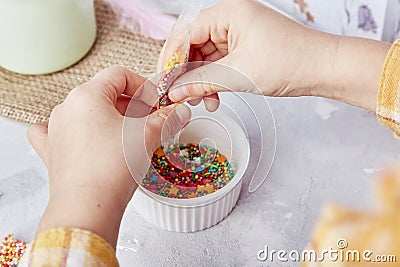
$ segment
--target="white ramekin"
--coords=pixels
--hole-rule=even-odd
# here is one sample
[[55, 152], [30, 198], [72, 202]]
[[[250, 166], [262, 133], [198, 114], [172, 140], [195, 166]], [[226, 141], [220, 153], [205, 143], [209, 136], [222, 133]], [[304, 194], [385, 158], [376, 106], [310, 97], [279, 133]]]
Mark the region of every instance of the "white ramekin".
[[188, 199], [179, 199], [164, 197], [155, 194], [140, 186], [136, 191], [132, 200], [135, 208], [139, 215], [152, 224], [166, 230], [180, 232], [192, 232], [202, 230], [210, 227], [222, 221], [232, 210], [236, 204], [241, 190], [242, 182], [242, 177], [247, 167], [249, 159], [250, 153], [249, 141], [241, 126], [228, 116], [222, 107], [216, 112], [211, 113], [207, 111], [202, 106], [192, 107], [192, 120], [183, 130], [179, 138], [179, 143], [202, 143], [206, 142], [207, 144], [214, 143], [216, 147], [231, 163], [235, 170], [235, 176], [227, 185], [213, 193], [200, 197]]

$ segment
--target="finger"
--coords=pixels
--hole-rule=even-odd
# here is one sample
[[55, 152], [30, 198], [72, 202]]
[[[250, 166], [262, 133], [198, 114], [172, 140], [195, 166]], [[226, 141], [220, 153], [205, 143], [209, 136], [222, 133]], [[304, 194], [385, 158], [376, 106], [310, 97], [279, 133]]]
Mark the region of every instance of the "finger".
[[134, 96], [136, 92], [146, 80], [145, 78], [125, 68], [118, 66], [114, 66], [103, 70], [96, 74], [88, 83], [99, 84], [101, 88], [99, 90], [98, 86], [88, 86], [84, 89], [92, 90], [91, 93], [95, 95], [104, 94], [115, 104], [119, 96], [123, 94], [130, 96]]
[[196, 44], [191, 44], [191, 49], [198, 49], [204, 46], [208, 41], [205, 41], [207, 42]]
[[125, 115], [127, 109], [133, 97], [122, 95], [118, 97], [116, 104], [116, 108], [120, 113], [121, 115]]
[[[227, 40], [227, 26], [225, 25], [218, 30], [218, 34], [215, 34], [216, 31], [211, 31], [216, 28], [215, 25], [219, 25], [222, 23], [218, 23], [220, 8], [215, 8], [211, 8], [205, 9], [199, 12], [194, 20], [191, 24], [190, 35], [190, 45], [196, 48], [202, 47], [210, 41], [214, 42], [222, 40]], [[167, 41], [164, 45], [159, 57], [157, 65], [157, 70], [158, 72], [162, 71], [169, 58], [173, 55], [173, 53], [179, 50], [187, 40], [185, 39], [187, 38], [186, 34], [183, 34], [178, 30], [173, 29]], [[189, 59], [192, 59], [192, 56], [189, 56]], [[212, 47], [210, 45], [207, 49]], [[196, 60], [202, 60], [200, 59], [193, 59]], [[190, 52], [196, 51], [196, 49]], [[209, 37], [212, 36], [212, 39]], [[200, 50], [200, 54], [202, 53]]]
[[47, 147], [48, 131], [48, 122], [44, 122], [40, 123], [33, 124], [28, 128], [27, 133], [27, 138], [33, 148], [46, 165], [47, 165], [46, 151]]
[[122, 95], [117, 100], [116, 107], [118, 111], [119, 111], [121, 115], [132, 118], [141, 118], [146, 116], [150, 114], [156, 110], [155, 106], [150, 106], [147, 104], [141, 101], [134, 98], [128, 96]]
[[214, 94], [214, 93], [226, 91], [246, 91], [251, 89], [255, 86], [247, 77], [231, 67], [229, 67], [231, 58], [233, 56], [229, 55], [214, 63], [210, 63], [187, 72], [178, 78], [171, 87], [169, 94], [169, 98], [174, 102], [179, 102], [191, 100]]
[[187, 124], [190, 119], [191, 115], [191, 110], [187, 106], [183, 104], [177, 105], [171, 105], [158, 110], [151, 114], [146, 121], [145, 134], [146, 139], [145, 140], [146, 148], [149, 154], [150, 154], [165, 141], [171, 138], [178, 132]]
[[193, 106], [196, 106], [201, 102], [202, 98], [197, 98], [199, 99], [195, 99], [188, 101], [189, 104]]
[[204, 57], [204, 61], [208, 61], [213, 62], [219, 60], [225, 56], [225, 55], [222, 54], [221, 51], [217, 50], [216, 51]]
[[123, 95], [117, 98], [116, 107], [118, 111], [119, 111], [121, 115], [129, 117], [138, 118], [144, 117], [152, 113], [155, 109], [155, 107], [149, 105], [142, 101], [129, 96]]
[[186, 71], [184, 72], [187, 72], [191, 70], [196, 69], [204, 65], [211, 63], [212, 62], [208, 62], [201, 60], [200, 61], [196, 60], [197, 61], [188, 62], [190, 63], [186, 65]]
[[140, 183], [146, 174], [151, 163], [150, 162], [153, 153], [162, 143], [163, 137], [168, 138], [176, 133], [186, 125], [191, 116], [191, 110], [186, 106], [180, 104], [178, 109], [176, 104], [162, 108], [156, 111], [147, 117], [139, 119], [133, 119], [127, 118], [124, 123], [124, 152], [126, 159], [127, 165], [132, 176]]
[[211, 112], [213, 112], [217, 110], [219, 106], [220, 102], [219, 97], [217, 93], [207, 96], [203, 98], [204, 104], [207, 110]]
[[159, 78], [157, 75], [150, 80], [147, 80], [137, 89], [135, 93], [132, 97], [136, 100], [138, 100], [145, 103], [150, 106], [154, 106], [157, 104], [158, 100], [157, 86], [155, 84], [158, 82]]
[[221, 42], [225, 42], [227, 39], [228, 26], [221, 23], [220, 18], [226, 16], [226, 14], [222, 15], [220, 13], [220, 9], [215, 6], [213, 7], [202, 10], [196, 17], [195, 20], [192, 24], [191, 31], [191, 44], [196, 45], [201, 44], [205, 44], [209, 41], [212, 41], [214, 43]]
[[213, 42], [209, 40], [205, 45], [200, 48], [199, 48], [203, 55], [207, 56], [210, 55], [216, 51], [217, 49], [214, 43]]

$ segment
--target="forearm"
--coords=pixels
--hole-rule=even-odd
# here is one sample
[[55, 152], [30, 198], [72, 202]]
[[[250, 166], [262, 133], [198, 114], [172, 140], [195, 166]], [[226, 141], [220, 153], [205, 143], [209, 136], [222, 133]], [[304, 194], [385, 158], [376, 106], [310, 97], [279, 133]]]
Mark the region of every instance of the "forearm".
[[[321, 48], [325, 50], [322, 59], [325, 65], [314, 71], [320, 72], [320, 77], [318, 85], [315, 88], [313, 95], [332, 99], [353, 105], [372, 111], [376, 110], [377, 95], [382, 68], [387, 54], [390, 48], [390, 44], [386, 43], [362, 38], [339, 36], [326, 34], [326, 42], [320, 44]], [[320, 56], [316, 55], [317, 60], [321, 60]]]
[[[62, 192], [50, 197], [48, 205], [43, 215], [37, 230], [37, 234], [45, 231], [51, 229], [63, 227], [73, 228], [77, 228], [90, 231], [102, 237], [115, 249], [121, 220], [127, 204], [129, 200], [124, 196], [113, 193], [113, 189], [89, 189], [83, 188]], [[134, 185], [132, 192], [136, 187]]]

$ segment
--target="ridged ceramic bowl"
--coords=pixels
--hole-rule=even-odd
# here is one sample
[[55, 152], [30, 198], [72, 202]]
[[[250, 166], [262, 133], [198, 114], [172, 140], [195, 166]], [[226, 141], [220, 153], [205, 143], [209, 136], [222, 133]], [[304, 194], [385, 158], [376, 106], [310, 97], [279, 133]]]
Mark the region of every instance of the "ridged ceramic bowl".
[[133, 198], [135, 208], [139, 215], [152, 224], [156, 226], [169, 231], [184, 232], [192, 232], [202, 230], [210, 227], [222, 221], [232, 210], [236, 204], [242, 187], [242, 178], [248, 165], [250, 153], [249, 141], [242, 127], [235, 121], [227, 115], [228, 113], [222, 108], [215, 112], [211, 113], [205, 110], [201, 105], [192, 108], [192, 118], [190, 122], [181, 132], [179, 139], [179, 143], [195, 143], [211, 145], [218, 149], [220, 153], [226, 157], [236, 172], [232, 180], [222, 188], [210, 194], [196, 198], [184, 199], [180, 199], [164, 197], [153, 193], [141, 186], [136, 191]]

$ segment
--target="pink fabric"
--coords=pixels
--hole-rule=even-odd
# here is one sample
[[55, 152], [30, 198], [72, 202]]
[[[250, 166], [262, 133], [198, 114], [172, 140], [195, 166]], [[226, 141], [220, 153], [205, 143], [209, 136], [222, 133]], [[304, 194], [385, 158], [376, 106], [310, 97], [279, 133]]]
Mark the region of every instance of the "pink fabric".
[[174, 16], [162, 13], [160, 9], [143, 0], [107, 0], [119, 17], [121, 26], [135, 32], [138, 32], [146, 36], [156, 39], [167, 39], [167, 38], [172, 27], [176, 20]]

